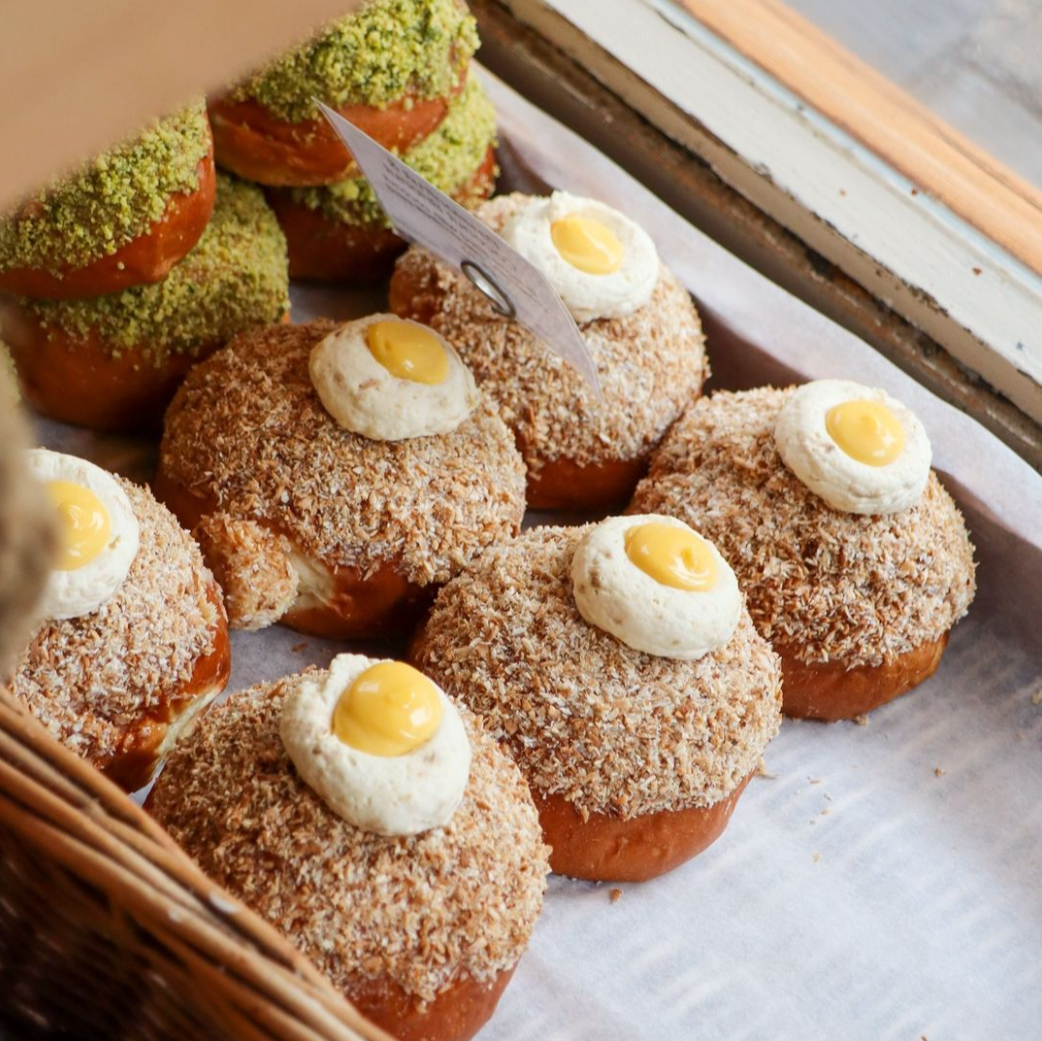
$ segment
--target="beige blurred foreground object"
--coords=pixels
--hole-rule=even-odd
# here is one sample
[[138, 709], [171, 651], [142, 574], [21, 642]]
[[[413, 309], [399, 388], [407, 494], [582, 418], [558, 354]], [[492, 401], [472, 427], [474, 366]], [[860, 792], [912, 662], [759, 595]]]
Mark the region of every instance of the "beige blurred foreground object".
[[0, 401], [0, 682], [7, 675], [16, 654], [20, 651], [29, 635], [34, 611], [47, 573], [51, 550], [51, 531], [43, 489], [30, 479], [24, 463], [24, 453], [27, 443], [20, 412], [14, 405], [6, 388], [0, 388], [5, 396]]
[[142, 3], [138, 0], [51, 0], [46, 4], [13, 0], [0, 7], [0, 94], [3, 98], [0, 134], [4, 160], [0, 167], [0, 208], [76, 162], [111, 145], [154, 116], [174, 109], [190, 96], [222, 86], [323, 23], [360, 7], [364, 0], [295, 0], [291, 3], [256, 0], [247, 4], [230, 0], [179, 0], [175, 3]]

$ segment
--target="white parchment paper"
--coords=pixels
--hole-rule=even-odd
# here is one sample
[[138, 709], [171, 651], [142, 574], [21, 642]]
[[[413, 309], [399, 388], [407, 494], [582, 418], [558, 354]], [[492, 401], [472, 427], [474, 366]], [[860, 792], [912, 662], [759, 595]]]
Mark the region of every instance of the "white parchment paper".
[[[868, 725], [787, 722], [765, 757], [772, 777], [753, 780], [721, 841], [696, 860], [655, 883], [626, 885], [613, 903], [609, 887], [554, 878], [534, 940], [482, 1041], [621, 1041], [625, 1039], [916, 1041], [1036, 1041], [1042, 1037], [1042, 705], [1032, 701], [1042, 684], [1042, 478], [977, 424], [935, 398], [862, 343], [756, 274], [682, 220], [596, 151], [489, 77], [505, 140], [529, 172], [549, 185], [604, 199], [640, 222], [696, 297], [706, 317], [716, 386], [845, 375], [883, 386], [917, 411], [932, 436], [936, 465], [965, 512], [978, 550], [980, 590], [968, 619], [958, 625], [938, 674], [912, 694], [872, 714]], [[328, 659], [346, 646], [275, 628], [259, 634], [234, 634], [231, 691]], [[41, 421], [40, 441], [85, 456], [141, 481], [151, 476], [155, 444], [140, 439], [99, 437]], [[322, 314], [345, 318], [384, 307], [383, 294], [294, 287], [294, 320]], [[508, 177], [525, 183], [505, 154]]]

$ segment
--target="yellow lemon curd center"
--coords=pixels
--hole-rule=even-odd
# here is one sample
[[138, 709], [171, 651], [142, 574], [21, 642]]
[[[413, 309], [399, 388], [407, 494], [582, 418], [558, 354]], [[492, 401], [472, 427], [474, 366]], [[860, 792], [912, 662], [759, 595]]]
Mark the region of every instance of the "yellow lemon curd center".
[[427, 677], [409, 665], [399, 662], [382, 662], [369, 667], [356, 678], [340, 697], [333, 714], [332, 727], [334, 735], [346, 745], [372, 755], [390, 757], [406, 755], [426, 742], [436, 733], [441, 721], [442, 705], [436, 687]]
[[572, 266], [588, 274], [603, 275], [615, 273], [622, 265], [624, 254], [623, 246], [611, 229], [598, 220], [573, 214], [553, 221], [551, 225], [551, 237], [554, 245], [563, 259]]
[[372, 355], [389, 373], [397, 378], [429, 385], [441, 384], [447, 379], [449, 364], [447, 352], [438, 337], [428, 330], [408, 322], [392, 320], [384, 320], [370, 324], [365, 331], [366, 343]]
[[58, 557], [53, 566], [58, 570], [69, 571], [78, 569], [90, 563], [105, 549], [111, 535], [111, 522], [108, 510], [96, 494], [86, 487], [69, 481], [56, 480], [47, 483], [47, 487], [58, 519], [60, 531], [60, 545]]
[[857, 461], [872, 466], [883, 466], [891, 464], [899, 458], [904, 450], [906, 438], [904, 430], [899, 420], [887, 406], [878, 402], [860, 399], [844, 402], [831, 408], [826, 415], [826, 430], [838, 447], [846, 454]]
[[715, 586], [717, 574], [716, 564], [707, 542], [693, 531], [657, 522], [650, 522], [628, 528], [624, 539], [626, 552], [631, 562], [660, 584], [687, 591], [708, 592]]

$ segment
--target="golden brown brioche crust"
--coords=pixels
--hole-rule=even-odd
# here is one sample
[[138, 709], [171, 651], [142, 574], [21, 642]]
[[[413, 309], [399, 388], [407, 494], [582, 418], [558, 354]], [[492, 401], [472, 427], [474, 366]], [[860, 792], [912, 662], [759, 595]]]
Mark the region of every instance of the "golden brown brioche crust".
[[937, 670], [950, 634], [946, 631], [941, 636], [874, 666], [857, 666], [847, 669], [843, 662], [804, 662], [798, 652], [777, 644], [773, 646], [781, 659], [783, 678], [783, 712], [790, 717], [834, 721], [854, 718], [863, 715], [909, 691], [927, 679]]
[[[342, 429], [324, 409], [309, 379], [308, 360], [312, 347], [338, 326], [321, 320], [304, 326], [274, 327], [244, 336], [191, 372], [168, 411], [155, 487], [188, 527], [197, 529], [226, 591], [235, 626], [254, 628], [279, 620], [322, 635], [387, 635], [406, 620], [410, 625], [429, 600], [429, 587], [440, 585], [496, 541], [517, 532], [523, 515], [523, 466], [508, 430], [488, 402], [480, 402], [469, 418], [450, 434], [392, 442], [371, 441]], [[304, 576], [296, 585], [290, 570]]]
[[[172, 738], [184, 736], [184, 731], [177, 733], [179, 723], [188, 722], [188, 717], [199, 711], [226, 687], [231, 672], [231, 651], [228, 630], [221, 604], [221, 593], [216, 583], [212, 581], [205, 594], [219, 616], [214, 630], [212, 649], [198, 659], [187, 684], [126, 732], [120, 747], [109, 757], [92, 761], [98, 769], [127, 792], [137, 791], [149, 782], [164, 753], [172, 747]], [[204, 704], [196, 704], [199, 697], [206, 699]]]
[[581, 465], [567, 459], [546, 460], [531, 454], [522, 452], [530, 462], [526, 491], [527, 503], [530, 509], [571, 511], [588, 510], [608, 510], [620, 506], [628, 500], [647, 467], [647, 459], [617, 460]]
[[286, 237], [291, 278], [331, 282], [350, 282], [362, 285], [371, 285], [386, 279], [407, 244], [390, 229], [376, 224], [350, 224], [331, 220], [320, 211], [296, 202], [276, 189], [268, 189], [266, 196]]
[[[289, 271], [292, 278], [372, 284], [386, 279], [393, 269], [394, 261], [408, 245], [390, 229], [378, 223], [354, 224], [330, 218], [321, 211], [294, 200], [289, 192], [269, 188], [266, 195], [286, 237], [289, 256]], [[490, 146], [474, 177], [455, 194], [454, 198], [464, 206], [490, 196], [494, 185], [496, 164], [494, 148]]]
[[396, 265], [388, 287], [388, 306], [393, 313], [429, 325], [437, 313], [442, 295], [438, 288], [437, 268], [431, 263], [422, 263], [415, 259], [411, 262]]
[[123, 586], [98, 610], [80, 618], [48, 621], [39, 626], [16, 666], [12, 690], [53, 735], [130, 791], [147, 783], [159, 756], [194, 714], [226, 685], [230, 669], [227, 622], [219, 591], [194, 542], [147, 490], [120, 479], [140, 524], [140, 547]]
[[0, 290], [24, 296], [47, 299], [67, 299], [105, 295], [139, 285], [155, 283], [164, 279], [173, 266], [185, 257], [197, 243], [210, 220], [216, 195], [216, 177], [212, 149], [198, 164], [198, 186], [196, 191], [172, 194], [162, 215], [148, 230], [109, 255], [103, 256], [81, 268], [64, 272], [60, 277], [44, 269], [16, 268], [0, 273]]
[[[689, 294], [664, 265], [650, 301], [630, 316], [582, 323], [581, 329], [598, 369], [605, 400], [601, 403], [580, 375], [525, 329], [495, 314], [487, 300], [462, 276], [419, 247], [412, 247], [397, 261], [388, 296], [393, 312], [429, 324], [456, 346], [482, 388], [497, 401], [504, 419], [514, 432], [529, 470], [529, 504], [553, 502], [562, 490], [552, 469], [547, 487], [541, 488], [537, 475], [548, 464], [562, 461], [575, 467], [573, 487], [564, 499], [568, 509], [599, 508], [632, 492], [632, 484], [623, 486], [622, 476], [636, 478], [658, 442], [691, 399], [697, 397], [708, 372], [701, 323]], [[529, 203], [529, 197], [518, 193], [496, 197], [475, 210], [475, 214], [498, 233]], [[613, 474], [606, 490], [602, 464], [631, 463]]]
[[361, 1013], [399, 1041], [467, 1041], [474, 1037], [491, 1016], [515, 970], [511, 967], [498, 973], [489, 984], [482, 984], [463, 972], [430, 1002], [419, 1004], [398, 985], [385, 978], [373, 980], [362, 978], [345, 986], [345, 995]]
[[18, 372], [20, 385], [26, 401], [41, 414], [57, 420], [102, 431], [123, 432], [158, 430], [164, 410], [185, 374], [197, 361], [217, 349], [219, 342], [203, 347], [194, 355], [172, 353], [157, 366], [142, 348], [133, 348], [117, 353], [93, 330], [86, 339], [74, 339], [57, 328], [46, 329], [13, 299], [2, 300], [4, 336]]
[[[304, 186], [330, 184], [359, 175], [358, 166], [325, 118], [290, 123], [275, 116], [256, 100], [219, 97], [210, 100], [208, 106], [218, 164], [245, 179], [269, 186]], [[450, 94], [439, 98], [421, 98], [410, 92], [383, 108], [365, 104], [345, 104], [336, 111], [387, 149], [402, 153], [434, 132], [446, 117], [451, 99], [462, 91], [467, 79], [466, 67]]]
[[545, 841], [551, 846], [550, 867], [557, 874], [594, 881], [643, 882], [669, 872], [707, 849], [725, 830], [740, 796], [753, 776], [750, 772], [733, 792], [711, 806], [659, 811], [627, 819], [603, 813], [582, 814], [560, 794], [543, 795], [533, 790]]
[[383, 566], [365, 575], [356, 568], [335, 568], [331, 575], [333, 586], [329, 601], [307, 606], [292, 606], [279, 619], [280, 623], [299, 632], [328, 639], [345, 640], [387, 638], [410, 630], [429, 608], [436, 591], [431, 587], [421, 587], [409, 582], [393, 566]]

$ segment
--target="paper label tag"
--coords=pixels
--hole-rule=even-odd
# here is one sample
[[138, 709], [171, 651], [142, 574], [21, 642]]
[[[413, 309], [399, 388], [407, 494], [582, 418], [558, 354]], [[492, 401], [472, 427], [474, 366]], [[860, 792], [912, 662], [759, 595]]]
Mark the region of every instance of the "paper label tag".
[[495, 310], [509, 319], [516, 319], [580, 372], [600, 397], [601, 391], [596, 368], [575, 321], [544, 275], [482, 222], [329, 107], [316, 100], [318, 106], [355, 159], [399, 236], [423, 247], [465, 275], [491, 301]]

